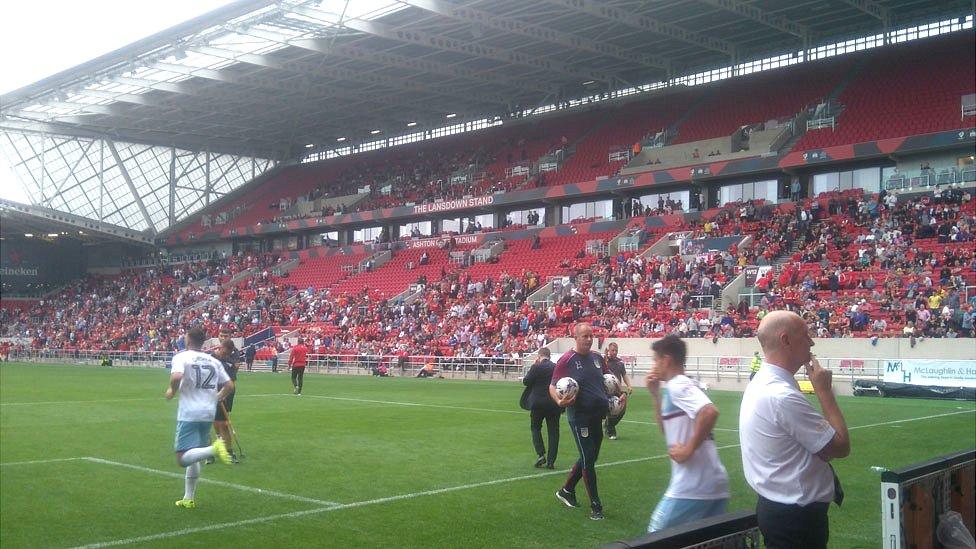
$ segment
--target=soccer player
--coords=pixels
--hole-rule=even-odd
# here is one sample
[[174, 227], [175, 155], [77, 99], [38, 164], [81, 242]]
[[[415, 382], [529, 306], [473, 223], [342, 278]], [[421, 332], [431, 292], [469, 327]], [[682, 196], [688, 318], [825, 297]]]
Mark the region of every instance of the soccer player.
[[720, 412], [694, 381], [685, 375], [686, 345], [678, 336], [667, 336], [653, 343], [654, 366], [646, 377], [646, 385], [653, 398], [657, 421], [665, 436], [671, 461], [671, 478], [667, 490], [651, 516], [648, 533], [724, 513], [729, 496], [727, 472], [719, 459], [712, 433]]
[[[228, 421], [228, 415], [233, 409], [237, 377], [239, 352], [230, 336], [229, 332], [222, 330], [219, 335], [220, 346], [214, 350], [213, 356], [220, 360], [229, 378], [235, 384], [235, 388], [229, 393], [222, 403], [218, 403], [215, 414], [214, 427], [219, 437], [225, 442], [233, 463], [239, 463], [238, 459], [233, 450], [233, 440]], [[222, 385], [217, 387], [222, 390]]]
[[[604, 516], [602, 504], [598, 494], [597, 479], [595, 468], [603, 438], [603, 419], [607, 415], [609, 403], [602, 376], [610, 371], [602, 356], [592, 351], [593, 335], [592, 327], [586, 323], [578, 323], [574, 329], [575, 347], [560, 358], [553, 371], [549, 392], [551, 397], [560, 407], [568, 408], [568, 422], [579, 452], [579, 457], [572, 469], [563, 487], [556, 492], [557, 499], [570, 507], [579, 507], [575, 493], [576, 486], [582, 478], [590, 499], [592, 520], [602, 520]], [[560, 398], [556, 391], [556, 384], [562, 377], [573, 377], [580, 387], [576, 396]]]
[[[176, 501], [176, 506], [189, 509], [195, 507], [195, 491], [200, 472], [200, 462], [214, 456], [226, 464], [232, 463], [224, 441], [218, 438], [212, 445], [208, 444], [210, 428], [214, 418], [217, 403], [233, 391], [234, 385], [218, 360], [201, 351], [206, 335], [202, 327], [194, 327], [186, 333], [187, 350], [181, 352], [173, 357], [170, 382], [166, 392], [167, 401], [179, 393], [179, 400], [175, 447], [177, 462], [186, 469], [185, 480], [185, 492], [183, 498]], [[224, 386], [217, 390], [220, 383]]]
[[300, 337], [295, 347], [292, 347], [289, 357], [288, 365], [291, 370], [291, 380], [294, 387], [294, 394], [301, 397], [304, 373], [307, 363], [308, 348], [304, 344], [304, 340]]
[[[606, 356], [606, 362], [612, 374], [616, 377], [622, 391], [628, 395], [632, 394], [633, 390], [625, 365], [618, 357], [618, 345], [615, 341], [607, 345]], [[618, 416], [608, 416], [606, 420], [606, 431], [607, 437], [611, 440], [617, 440], [617, 434], [616, 427], [627, 412], [625, 406]]]

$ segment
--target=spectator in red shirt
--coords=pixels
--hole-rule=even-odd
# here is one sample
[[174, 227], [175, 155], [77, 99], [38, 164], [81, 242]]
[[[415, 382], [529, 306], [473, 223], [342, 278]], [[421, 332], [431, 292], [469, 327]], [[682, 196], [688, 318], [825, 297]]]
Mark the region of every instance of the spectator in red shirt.
[[296, 346], [291, 349], [288, 364], [291, 371], [291, 380], [294, 387], [294, 395], [301, 396], [304, 374], [307, 363], [308, 348], [304, 344], [304, 340], [299, 338]]

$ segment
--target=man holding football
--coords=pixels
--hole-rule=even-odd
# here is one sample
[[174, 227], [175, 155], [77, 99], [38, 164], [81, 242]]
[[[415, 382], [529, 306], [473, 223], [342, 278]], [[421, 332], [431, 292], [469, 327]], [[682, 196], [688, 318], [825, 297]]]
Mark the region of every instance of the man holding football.
[[[576, 484], [583, 479], [590, 500], [592, 520], [602, 520], [604, 516], [602, 504], [598, 494], [597, 477], [595, 468], [603, 438], [603, 420], [608, 413], [609, 403], [603, 376], [611, 371], [601, 355], [591, 351], [593, 340], [593, 329], [588, 323], [578, 323], [574, 330], [575, 348], [561, 356], [554, 369], [549, 390], [552, 399], [561, 407], [568, 409], [568, 420], [579, 455], [563, 487], [556, 492], [557, 499], [569, 507], [579, 507], [575, 493]], [[557, 389], [560, 380], [566, 377], [574, 379], [579, 390], [561, 395]]]
[[[628, 395], [632, 394], [633, 390], [629, 377], [626, 370], [626, 365], [618, 357], [618, 343], [612, 342], [606, 347], [606, 362], [611, 372], [616, 379], [622, 393]], [[606, 419], [606, 435], [611, 440], [617, 440], [617, 432], [616, 428], [622, 419], [626, 412], [625, 405], [619, 414], [615, 415], [609, 415]]]

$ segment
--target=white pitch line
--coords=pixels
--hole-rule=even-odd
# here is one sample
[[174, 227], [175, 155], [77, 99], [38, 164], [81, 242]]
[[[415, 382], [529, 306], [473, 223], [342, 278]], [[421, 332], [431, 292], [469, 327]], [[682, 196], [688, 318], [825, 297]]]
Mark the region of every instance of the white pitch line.
[[[164, 402], [165, 398], [161, 395], [157, 397], [143, 397], [135, 398], [113, 399], [73, 400], [75, 401], [42, 401], [20, 402], [0, 403], [0, 406], [20, 406], [43, 405], [78, 404], [93, 404], [140, 401], [157, 401]], [[278, 393], [272, 393], [268, 394], [237, 394], [236, 398], [276, 396], [283, 396]]]
[[6, 466], [29, 465], [53, 463], [60, 462], [64, 462], [86, 460], [86, 457], [74, 457], [70, 458], [62, 458], [48, 459], [14, 462], [6, 462], [0, 463], [0, 466]]
[[[493, 409], [434, 404], [394, 401], [390, 401], [321, 395], [303, 395], [303, 398], [312, 398], [378, 404], [395, 406], [422, 407], [448, 409], [465, 411], [486, 412], [524, 415], [527, 412], [520, 410], [515, 410]], [[268, 397], [279, 396], [286, 397], [292, 395], [281, 393], [282, 394], [275, 393], [273, 394], [263, 394], [249, 395], [253, 397]], [[655, 425], [657, 423], [634, 420], [623, 420], [622, 423], [628, 423], [648, 425]], [[734, 432], [738, 432], [738, 429], [720, 428], [715, 428], [714, 430]]]
[[[394, 406], [419, 407], [435, 408], [468, 411], [488, 412], [512, 414], [524, 414], [524, 411], [481, 408], [433, 404], [396, 401], [390, 401], [345, 397], [341, 397], [322, 395], [304, 395], [299, 398], [315, 398], [320, 399], [379, 404]], [[250, 396], [291, 396], [286, 394], [262, 394]]]
[[[561, 470], [538, 473], [451, 487], [430, 490], [332, 506], [259, 517], [232, 522], [215, 524], [206, 526], [158, 533], [145, 536], [95, 543], [76, 547], [71, 549], [93, 549], [130, 544], [182, 536], [200, 532], [213, 531], [288, 518], [292, 518], [404, 500], [495, 485], [556, 475], [565, 475], [569, 470]], [[946, 413], [874, 424], [850, 427], [851, 430], [916, 421], [976, 412], [976, 410]], [[596, 465], [601, 468], [668, 458], [667, 454], [611, 462]], [[716, 447], [720, 450], [740, 447], [739, 443]]]
[[972, 413], [976, 412], [976, 409], [969, 409], [971, 410], [960, 411], [926, 416], [915, 418], [904, 419], [872, 424], [850, 427], [849, 430], [891, 425], [928, 419], [944, 417], [956, 415]]
[[0, 403], [0, 406], [18, 406], [41, 405], [77, 404], [109, 403], [120, 402], [163, 400], [162, 396], [155, 398], [149, 398], [145, 397], [139, 398], [112, 399], [92, 400], [58, 401], [45, 401], [23, 402]]
[[202, 527], [190, 528], [137, 537], [95, 543], [78, 546], [71, 549], [93, 549], [145, 542], [182, 536], [202, 532], [213, 531], [266, 522], [284, 518], [294, 518], [328, 511], [336, 507], [325, 507], [307, 510], [264, 516], [227, 523], [219, 523]]
[[[427, 404], [420, 402], [402, 402], [391, 400], [375, 400], [364, 398], [339, 397], [323, 395], [305, 395], [311, 398], [319, 398], [329, 400], [342, 400], [350, 402], [364, 402], [368, 404], [385, 404], [391, 406], [409, 406], [427, 408], [445, 408], [451, 410], [465, 410], [473, 412], [492, 412], [500, 414], [525, 414], [525, 410], [500, 410], [496, 408], [472, 408], [465, 406], [451, 406], [444, 404]], [[658, 425], [651, 421], [639, 421], [632, 419], [625, 419], [620, 423], [636, 423], [642, 425]], [[715, 427], [715, 431], [728, 431], [734, 433], [738, 433], [739, 429], [728, 429], [720, 427]], [[274, 393], [275, 394], [251, 395], [252, 396], [290, 396], [283, 393], [282, 394]]]
[[[199, 477], [198, 482], [222, 486], [239, 490], [286, 499], [326, 506], [336, 506], [340, 505], [339, 503], [312, 498], [248, 486], [204, 477]], [[109, 465], [175, 478], [183, 479], [185, 475], [180, 473], [149, 468], [142, 466], [93, 457], [81, 458], [82, 459], [94, 463]]]

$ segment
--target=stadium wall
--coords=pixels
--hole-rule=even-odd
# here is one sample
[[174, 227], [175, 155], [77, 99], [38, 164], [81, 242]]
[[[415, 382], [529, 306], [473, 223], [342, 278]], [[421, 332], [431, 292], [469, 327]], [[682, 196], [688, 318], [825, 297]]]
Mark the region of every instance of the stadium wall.
[[[976, 341], [970, 338], [954, 339], [918, 339], [914, 348], [908, 338], [880, 338], [874, 346], [869, 338], [814, 338], [815, 345], [813, 350], [825, 365], [835, 370], [835, 390], [840, 394], [852, 395], [853, 379], [860, 377], [872, 378], [876, 376], [874, 368], [882, 360], [928, 359], [933, 360], [976, 360]], [[713, 359], [717, 357], [750, 357], [761, 348], [756, 338], [721, 338], [715, 343], [705, 338], [684, 339], [688, 345], [688, 364], [692, 365], [697, 357]], [[635, 386], [643, 386], [643, 373], [648, 369], [651, 362], [651, 344], [657, 339], [651, 338], [608, 338], [595, 342], [601, 352], [611, 342], [617, 342], [619, 349], [619, 355], [626, 360], [636, 362], [632, 382]], [[725, 390], [744, 390], [749, 378], [741, 373], [748, 372], [747, 365], [741, 364], [732, 368], [731, 375], [722, 375], [721, 379], [711, 379], [709, 375], [703, 376], [710, 386]], [[864, 376], [859, 376], [848, 371], [841, 375], [836, 372], [839, 361], [846, 359], [864, 362]], [[556, 357], [573, 348], [574, 340], [567, 337], [557, 339], [548, 346]]]
[[0, 247], [0, 277], [9, 288], [15, 291], [37, 284], [58, 285], [83, 275], [87, 265], [86, 253], [81, 242], [70, 238], [54, 238], [54, 239], [6, 237]]

